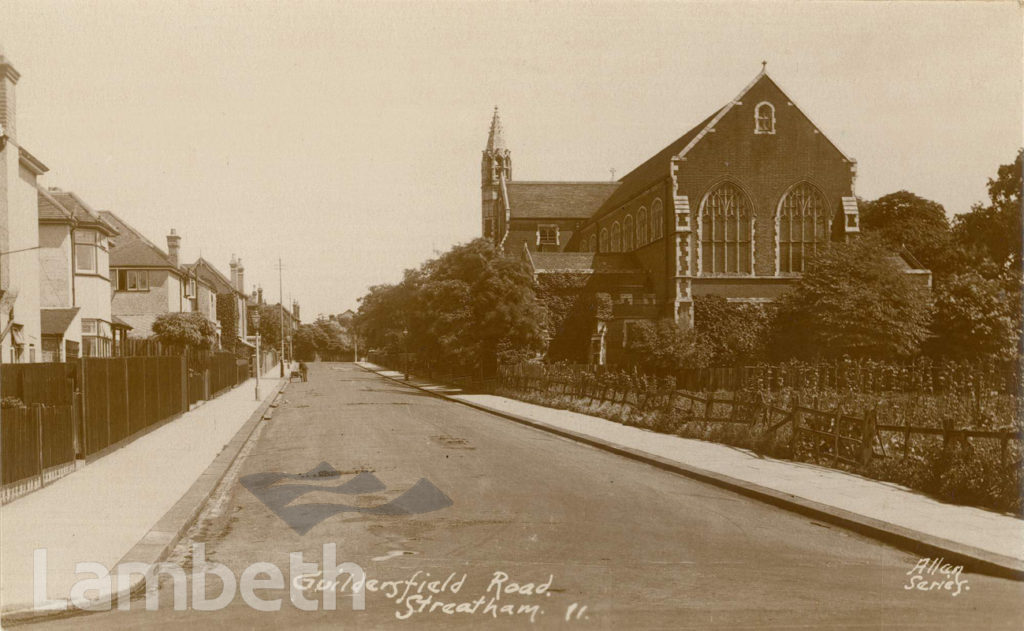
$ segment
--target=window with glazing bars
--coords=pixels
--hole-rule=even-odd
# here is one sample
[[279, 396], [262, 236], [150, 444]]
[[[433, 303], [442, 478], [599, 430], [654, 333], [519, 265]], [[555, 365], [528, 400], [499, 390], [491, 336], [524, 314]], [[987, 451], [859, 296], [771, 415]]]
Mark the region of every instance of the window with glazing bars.
[[827, 244], [829, 233], [829, 220], [827, 208], [824, 198], [818, 189], [808, 183], [801, 183], [789, 191], [781, 204], [779, 212], [779, 273], [803, 273], [806, 260], [812, 256]]
[[701, 210], [701, 254], [702, 274], [751, 274], [752, 230], [752, 217], [751, 204], [741, 189], [730, 183], [723, 183], [711, 191], [704, 200]]

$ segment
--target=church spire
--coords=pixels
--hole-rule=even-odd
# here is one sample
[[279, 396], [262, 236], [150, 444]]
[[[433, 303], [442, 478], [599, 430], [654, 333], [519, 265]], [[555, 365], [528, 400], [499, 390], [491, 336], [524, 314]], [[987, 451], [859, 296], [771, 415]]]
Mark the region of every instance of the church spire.
[[503, 150], [507, 150], [503, 135], [503, 130], [498, 107], [495, 106], [490, 128], [486, 150], [488, 151]]

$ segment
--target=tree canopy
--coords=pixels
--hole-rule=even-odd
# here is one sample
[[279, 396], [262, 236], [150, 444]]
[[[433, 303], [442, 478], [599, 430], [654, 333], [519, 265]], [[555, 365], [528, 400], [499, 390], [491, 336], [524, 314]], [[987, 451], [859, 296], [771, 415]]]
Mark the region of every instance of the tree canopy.
[[999, 167], [995, 178], [988, 180], [989, 204], [974, 204], [971, 211], [957, 216], [954, 223], [953, 234], [958, 245], [966, 251], [971, 266], [985, 274], [986, 262], [994, 270], [985, 275], [991, 276], [1002, 271], [1012, 272], [1019, 276], [1021, 272], [1022, 224], [1021, 206], [1022, 172], [1022, 152], [1018, 152], [1014, 162]]
[[216, 326], [201, 314], [196, 312], [189, 313], [165, 313], [157, 317], [152, 326], [153, 334], [161, 343], [177, 346], [188, 347], [194, 350], [209, 350], [215, 346], [217, 333]]
[[772, 322], [773, 308], [751, 303], [730, 303], [726, 298], [716, 295], [707, 295], [694, 298], [694, 328], [700, 336], [708, 344], [714, 364], [729, 365], [739, 362], [753, 362], [763, 360], [767, 351], [766, 344]]
[[946, 212], [942, 205], [903, 190], [861, 204], [861, 225], [866, 232], [874, 232], [888, 245], [895, 249], [904, 247], [928, 269], [939, 275], [944, 275], [951, 264], [950, 251], [952, 236]]
[[708, 340], [693, 329], [683, 329], [670, 319], [663, 319], [656, 322], [644, 321], [629, 324], [627, 351], [631, 363], [647, 373], [659, 375], [671, 375], [681, 369], [707, 367], [713, 359], [713, 349]]
[[835, 243], [809, 260], [807, 269], [794, 289], [779, 300], [775, 341], [776, 353], [783, 356], [836, 357], [847, 355], [853, 357], [895, 358], [914, 355], [927, 335], [931, 311], [929, 291], [904, 274], [896, 262], [894, 253], [876, 236], [865, 235], [848, 243]]
[[989, 279], [971, 271], [947, 279], [938, 289], [932, 331], [934, 335], [928, 346], [933, 355], [958, 359], [973, 359], [1011, 360], [1017, 357], [1021, 332], [1020, 283], [1006, 277]]
[[532, 275], [524, 261], [503, 257], [488, 240], [479, 239], [457, 246], [414, 270], [407, 270], [404, 279], [399, 284], [374, 286], [360, 301], [360, 307], [355, 319], [355, 327], [369, 346], [394, 352], [414, 352], [431, 361], [475, 369], [492, 367], [499, 353], [538, 350], [542, 345], [544, 314], [536, 298]]

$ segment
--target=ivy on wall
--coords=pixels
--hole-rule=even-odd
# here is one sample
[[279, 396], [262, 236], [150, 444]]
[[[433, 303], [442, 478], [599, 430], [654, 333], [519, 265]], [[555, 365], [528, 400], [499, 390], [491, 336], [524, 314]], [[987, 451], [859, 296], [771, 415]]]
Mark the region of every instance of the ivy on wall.
[[234, 350], [238, 333], [238, 313], [237, 302], [233, 293], [219, 293], [216, 300], [218, 321], [221, 323], [221, 346], [227, 350]]
[[537, 298], [545, 308], [545, 327], [549, 340], [547, 358], [552, 361], [567, 361], [577, 363], [585, 363], [589, 360], [590, 342], [598, 321], [608, 321], [612, 315], [612, 301], [608, 293], [598, 291], [594, 286], [592, 274], [568, 272], [539, 274], [537, 278]]

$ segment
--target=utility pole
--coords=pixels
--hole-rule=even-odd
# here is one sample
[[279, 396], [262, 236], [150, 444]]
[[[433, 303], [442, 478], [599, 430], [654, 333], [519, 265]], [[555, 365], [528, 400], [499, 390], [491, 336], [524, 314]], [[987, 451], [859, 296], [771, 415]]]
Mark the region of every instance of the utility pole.
[[282, 267], [281, 258], [279, 257], [278, 265], [279, 277], [279, 305], [280, 327], [280, 375], [283, 379], [285, 375], [284, 362], [284, 338], [285, 334], [284, 327], [283, 287], [282, 276]]

